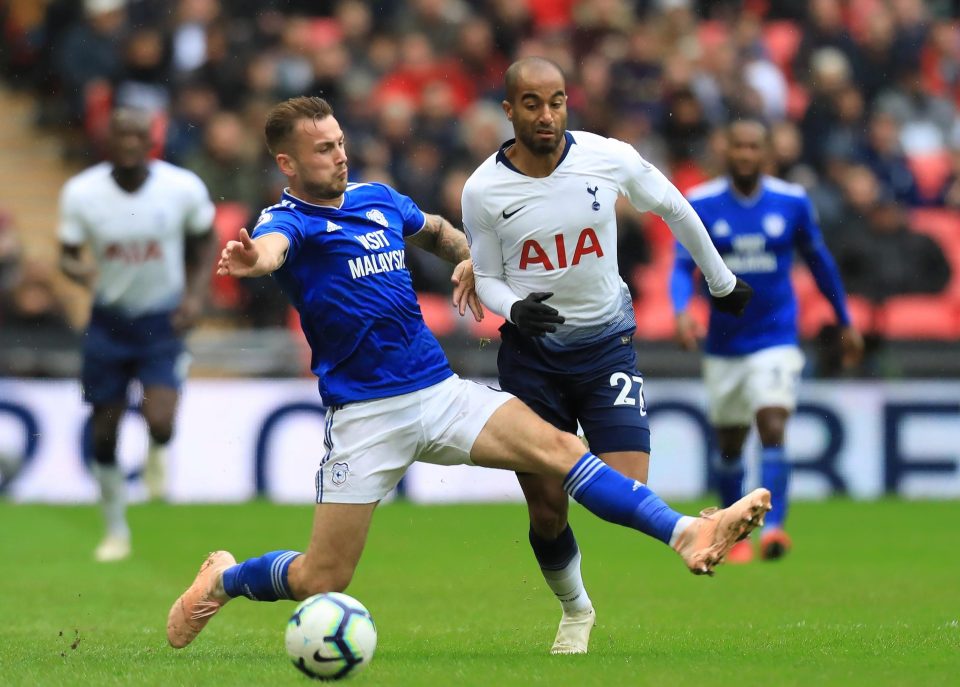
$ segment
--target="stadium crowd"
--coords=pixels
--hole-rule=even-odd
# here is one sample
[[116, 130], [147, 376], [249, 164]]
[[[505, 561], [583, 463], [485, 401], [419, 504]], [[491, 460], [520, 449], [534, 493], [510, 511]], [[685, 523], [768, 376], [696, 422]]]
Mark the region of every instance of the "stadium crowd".
[[[772, 127], [773, 173], [808, 189], [850, 294], [852, 314], [862, 330], [892, 337], [960, 339], [960, 22], [960, 2], [912, 0], [425, 0], [366, 2], [359, 0], [46, 0], [0, 0], [3, 33], [2, 66], [8, 85], [35, 93], [38, 126], [62, 131], [70, 162], [90, 164], [101, 158], [110, 108], [125, 104], [153, 112], [158, 156], [193, 170], [205, 181], [218, 208], [216, 226], [223, 242], [278, 198], [282, 183], [261, 142], [264, 113], [277, 100], [300, 94], [322, 95], [346, 123], [352, 180], [386, 181], [427, 209], [460, 223], [460, 192], [468, 175], [512, 133], [500, 107], [503, 71], [512, 59], [528, 55], [546, 55], [568, 74], [570, 125], [630, 142], [684, 190], [721, 172], [721, 126], [735, 117], [759, 117]], [[674, 324], [666, 289], [673, 245], [666, 225], [623, 207], [620, 271], [636, 297], [640, 337], [669, 338]], [[235, 315], [240, 326], [285, 326], [289, 312], [270, 279], [245, 283], [218, 278], [211, 307]], [[432, 257], [411, 250], [407, 257], [428, 311], [431, 295], [449, 293], [449, 268]], [[797, 274], [802, 334], [812, 337], [829, 318], [807, 275]], [[2, 278], [2, 313], [9, 312], [20, 281], [39, 270], [22, 269], [20, 278]]]

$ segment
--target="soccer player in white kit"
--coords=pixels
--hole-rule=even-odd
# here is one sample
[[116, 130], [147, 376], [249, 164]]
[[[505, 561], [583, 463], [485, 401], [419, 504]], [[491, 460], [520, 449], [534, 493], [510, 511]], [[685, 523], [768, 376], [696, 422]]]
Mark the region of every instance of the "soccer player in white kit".
[[[215, 209], [204, 184], [194, 173], [159, 160], [149, 160], [150, 120], [145, 112], [120, 108], [112, 114], [109, 135], [109, 159], [70, 178], [61, 192], [59, 234], [62, 271], [73, 280], [94, 290], [93, 308], [83, 343], [82, 387], [85, 401], [92, 405], [89, 446], [106, 522], [106, 535], [94, 553], [98, 561], [121, 560], [130, 554], [130, 533], [126, 518], [125, 476], [117, 464], [116, 451], [119, 424], [128, 406], [128, 386], [136, 378], [142, 387], [140, 410], [151, 434], [146, 477], [152, 497], [162, 492], [162, 450], [172, 436], [179, 391], [189, 362], [182, 337], [201, 313], [209, 282], [209, 271], [216, 249], [212, 225]], [[84, 257], [85, 245], [93, 259]]]
[[[760, 490], [728, 508], [693, 518], [672, 510], [649, 488], [607, 466], [574, 436], [549, 425], [511, 394], [456, 377], [421, 315], [405, 260], [406, 245], [418, 246], [456, 264], [454, 300], [462, 315], [467, 306], [480, 315], [466, 238], [441, 217], [424, 213], [407, 197], [380, 183], [349, 183], [344, 134], [327, 101], [316, 97], [297, 97], [276, 105], [267, 116], [264, 136], [279, 168], [290, 182], [279, 203], [263, 210], [251, 238], [245, 229], [223, 249], [217, 272], [246, 278], [273, 273], [297, 309], [312, 355], [311, 362], [326, 409], [324, 449], [316, 479], [317, 498], [312, 535], [306, 551], [278, 550], [238, 562], [229, 551], [214, 551], [203, 563], [195, 579], [169, 609], [167, 639], [174, 648], [186, 648], [227, 601], [242, 596], [256, 601], [301, 600], [317, 593], [345, 590], [359, 562], [375, 508], [416, 460], [446, 465], [470, 464], [552, 476], [575, 499], [601, 518], [638, 530], [671, 546], [694, 574], [711, 574], [735, 542], [761, 523], [770, 506], [768, 492]], [[382, 584], [391, 583], [388, 570]]]
[[[643, 484], [647, 480], [650, 446], [643, 385], [631, 339], [636, 326], [629, 290], [618, 274], [615, 202], [623, 194], [638, 210], [659, 213], [695, 258], [707, 280], [717, 308], [736, 314], [742, 311], [752, 291], [725, 266], [699, 219], [679, 191], [629, 144], [582, 131], [567, 132], [565, 79], [559, 67], [547, 60], [531, 56], [515, 63], [506, 71], [506, 99], [502, 106], [516, 134], [474, 172], [464, 187], [462, 202], [464, 226], [470, 240], [478, 294], [485, 307], [506, 317], [498, 360], [500, 385], [532, 407], [543, 418], [563, 431], [575, 431], [579, 421], [591, 450], [616, 469]], [[585, 653], [596, 615], [581, 578], [579, 548], [567, 521], [568, 499], [558, 479], [517, 472], [530, 513], [530, 541], [546, 581], [562, 605], [562, 616], [552, 653]]]

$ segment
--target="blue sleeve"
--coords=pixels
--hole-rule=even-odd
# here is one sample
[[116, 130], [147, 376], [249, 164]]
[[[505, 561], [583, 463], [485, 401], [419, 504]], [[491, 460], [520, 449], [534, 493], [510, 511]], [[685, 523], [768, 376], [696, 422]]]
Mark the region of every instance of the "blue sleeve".
[[670, 279], [670, 294], [675, 313], [684, 312], [694, 292], [694, 286], [693, 273], [697, 265], [689, 253], [680, 242], [676, 242], [674, 264]]
[[830, 302], [835, 312], [839, 324], [846, 327], [851, 323], [847, 308], [845, 291], [835, 261], [825, 245], [812, 205], [806, 196], [801, 201], [799, 224], [797, 235], [797, 247], [808, 266], [820, 291]]
[[425, 221], [424, 213], [419, 208], [410, 198], [398, 192], [389, 186], [385, 186], [393, 201], [403, 218], [402, 235], [407, 237], [418, 232], [424, 227]]
[[263, 210], [260, 215], [251, 235], [254, 239], [269, 233], [279, 233], [287, 237], [289, 244], [285, 260], [286, 264], [295, 256], [303, 242], [304, 236], [302, 225], [296, 215], [290, 210], [281, 206], [272, 206]]

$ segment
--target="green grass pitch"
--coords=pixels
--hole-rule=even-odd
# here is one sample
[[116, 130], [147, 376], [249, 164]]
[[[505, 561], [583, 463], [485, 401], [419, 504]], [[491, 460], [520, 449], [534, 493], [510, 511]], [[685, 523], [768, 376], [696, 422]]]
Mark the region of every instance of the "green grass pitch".
[[[960, 550], [957, 529], [958, 502], [859, 502], [796, 503], [790, 516], [796, 551], [782, 562], [720, 567], [715, 579], [692, 577], [668, 548], [631, 531], [603, 523], [575, 505], [572, 518], [584, 555], [584, 571], [599, 618], [588, 657], [548, 655], [560, 610], [542, 581], [526, 541], [525, 509], [519, 505], [420, 507], [401, 503], [384, 506], [376, 514], [367, 550], [349, 592], [369, 607], [380, 630], [377, 655], [365, 673], [349, 680], [354, 685], [955, 685], [960, 666]], [[131, 509], [135, 554], [128, 562], [96, 565], [90, 556], [100, 534], [99, 513], [92, 507], [0, 506], [0, 685], [308, 685], [286, 659], [281, 636], [293, 602], [257, 603], [239, 598], [224, 609], [191, 647], [178, 652], [167, 647], [164, 628], [169, 605], [191, 580], [208, 550], [227, 547], [240, 559], [275, 549], [303, 547], [311, 521], [311, 508], [255, 503], [235, 506], [138, 506]]]

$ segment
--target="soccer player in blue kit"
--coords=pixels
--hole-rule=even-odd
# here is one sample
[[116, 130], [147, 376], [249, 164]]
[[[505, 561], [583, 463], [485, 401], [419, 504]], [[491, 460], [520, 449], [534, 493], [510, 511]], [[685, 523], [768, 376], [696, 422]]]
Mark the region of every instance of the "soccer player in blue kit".
[[[840, 325], [845, 364], [856, 364], [863, 351], [862, 336], [850, 323], [843, 286], [833, 260], [825, 246], [811, 204], [802, 187], [762, 174], [769, 143], [767, 126], [755, 120], [737, 120], [727, 127], [727, 175], [691, 189], [687, 195], [728, 266], [748, 278], [757, 291], [740, 319], [711, 307], [703, 364], [711, 424], [716, 428], [720, 460], [716, 466], [722, 503], [736, 503], [742, 493], [744, 477], [743, 446], [752, 424], [756, 424], [761, 445], [761, 484], [771, 491], [773, 506], [761, 535], [760, 554], [766, 560], [781, 558], [792, 545], [785, 531], [789, 469], [784, 447], [785, 424], [796, 406], [798, 380], [805, 359], [797, 344], [797, 306], [790, 275], [795, 250], [803, 256], [819, 288], [832, 305]], [[693, 289], [692, 275], [695, 265], [686, 249], [678, 245], [670, 288], [677, 317], [677, 336], [683, 348], [696, 349], [699, 327], [686, 311]], [[730, 562], [747, 562], [753, 557], [749, 539], [736, 544], [729, 557]]]
[[444, 464], [469, 464], [549, 475], [561, 481], [567, 492], [601, 518], [642, 531], [672, 546], [693, 573], [710, 575], [736, 541], [761, 524], [770, 496], [762, 490], [727, 509], [692, 518], [673, 511], [647, 487], [619, 473], [585, 450], [579, 439], [544, 422], [514, 396], [458, 377], [452, 372], [438, 343], [424, 324], [405, 262], [405, 242], [424, 248], [456, 264], [454, 301], [463, 313], [467, 307], [480, 316], [466, 238], [441, 217], [423, 213], [410, 199], [381, 183], [348, 183], [345, 137], [327, 101], [316, 97], [297, 97], [276, 105], [268, 114], [265, 127], [266, 143], [289, 184], [278, 204], [263, 210], [251, 238], [244, 229], [222, 252], [217, 272], [242, 277], [274, 273], [295, 305], [312, 352], [312, 364], [326, 408], [325, 448], [316, 478], [317, 498], [312, 535], [306, 551], [274, 551], [238, 564], [228, 551], [214, 551], [204, 562], [191, 586], [175, 601], [168, 614], [167, 637], [174, 648], [187, 646], [227, 601], [241, 595], [254, 600], [303, 599], [317, 593], [346, 589], [362, 554], [374, 510], [415, 460]]
[[[529, 57], [512, 64], [505, 73], [506, 99], [502, 105], [516, 135], [483, 163], [465, 183], [462, 201], [465, 230], [470, 240], [478, 293], [483, 304], [509, 321], [502, 326], [498, 365], [500, 386], [528, 404], [539, 416], [561, 430], [575, 432], [579, 421], [589, 445], [606, 463], [641, 483], [647, 482], [651, 436], [632, 337], [636, 327], [631, 296], [618, 271], [615, 201], [624, 195], [637, 210], [657, 212], [697, 257], [718, 308], [737, 314], [750, 298], [750, 288], [727, 269], [698, 218], [678, 190], [629, 144], [583, 131], [567, 131], [565, 78], [557, 65], [543, 58]], [[551, 652], [559, 654], [586, 653], [596, 613], [582, 581], [580, 549], [568, 523], [568, 497], [557, 477], [520, 470], [517, 476], [527, 501], [530, 520], [529, 539], [545, 580], [562, 605], [562, 617]]]

